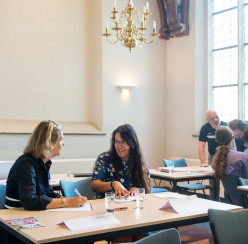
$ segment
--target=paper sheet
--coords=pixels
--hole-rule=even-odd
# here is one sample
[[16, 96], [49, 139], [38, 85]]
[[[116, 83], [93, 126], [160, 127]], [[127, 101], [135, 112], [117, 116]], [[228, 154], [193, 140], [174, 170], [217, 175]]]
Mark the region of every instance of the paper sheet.
[[125, 196], [121, 196], [121, 201], [119, 198], [115, 199], [116, 204], [117, 203], [121, 203], [126, 202], [136, 201], [136, 197], [130, 196], [129, 196], [127, 200], [123, 197]]
[[81, 207], [75, 208], [63, 208], [49, 209], [44, 211], [54, 211], [58, 212], [62, 211], [64, 212], [68, 211], [75, 212], [80, 211], [78, 212], [85, 211], [92, 211], [91, 204], [85, 204]]
[[166, 192], [162, 193], [152, 194], [152, 196], [153, 196], [165, 199], [179, 199], [183, 198], [188, 197], [187, 195], [179, 194], [180, 193], [169, 192]]
[[189, 196], [191, 197], [187, 197], [179, 199], [171, 199], [166, 202], [160, 209], [161, 210], [167, 210], [169, 211], [174, 210], [174, 212], [181, 213], [188, 211], [194, 210], [198, 208], [204, 208], [205, 210], [205, 207], [201, 202], [196, 196]]
[[97, 215], [88, 217], [66, 220], [61, 223], [56, 223], [59, 224], [65, 224], [67, 227], [68, 228], [73, 231], [84, 230], [92, 228], [96, 228], [101, 226], [112, 225], [122, 223], [112, 214], [105, 214], [101, 215]]

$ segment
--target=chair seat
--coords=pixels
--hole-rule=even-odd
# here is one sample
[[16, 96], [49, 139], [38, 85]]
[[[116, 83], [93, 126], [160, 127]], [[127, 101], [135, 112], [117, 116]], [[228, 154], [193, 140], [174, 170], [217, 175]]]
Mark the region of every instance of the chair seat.
[[196, 190], [200, 190], [209, 189], [209, 186], [207, 185], [201, 184], [197, 184], [197, 183], [195, 184], [189, 184], [183, 185], [179, 185], [177, 186], [181, 189], [191, 190], [195, 191]]
[[157, 193], [168, 192], [168, 190], [164, 188], [155, 187], [151, 187], [150, 191], [151, 189], [151, 193]]

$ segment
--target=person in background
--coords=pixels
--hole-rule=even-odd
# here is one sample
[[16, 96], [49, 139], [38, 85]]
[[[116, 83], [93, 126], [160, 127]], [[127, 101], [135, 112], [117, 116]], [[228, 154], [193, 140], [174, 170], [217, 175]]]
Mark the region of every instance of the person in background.
[[244, 137], [247, 125], [248, 124], [244, 121], [239, 119], [235, 119], [231, 121], [230, 121], [228, 125], [229, 127], [232, 131], [234, 138], [233, 143], [234, 141], [234, 147], [237, 151], [244, 152], [247, 148], [244, 144], [244, 142], [243, 137]]
[[[216, 111], [212, 109], [208, 109], [206, 112], [206, 118], [207, 122], [201, 127], [199, 138], [198, 147], [198, 152], [201, 163], [200, 167], [211, 165], [214, 156], [216, 152], [216, 150], [219, 144], [217, 143], [215, 139], [215, 135], [216, 129], [220, 126], [225, 126], [228, 124], [220, 120], [220, 119]], [[215, 199], [219, 200], [219, 193], [220, 189], [219, 182], [213, 179], [209, 179], [210, 191], [210, 195], [209, 199], [211, 200], [215, 200]], [[208, 162], [207, 164], [205, 152], [206, 142], [208, 145]], [[215, 184], [215, 189], [214, 187]]]
[[92, 177], [92, 189], [96, 194], [95, 198], [104, 198], [106, 192], [114, 190], [116, 196], [121, 197], [122, 195], [126, 198], [130, 195], [134, 195], [136, 188], [145, 188], [147, 194], [150, 192], [150, 176], [148, 167], [144, 160], [140, 147], [136, 133], [131, 125], [127, 124], [120, 126], [112, 133], [111, 144], [110, 150], [101, 154], [96, 161]]
[[[112, 134], [110, 150], [101, 154], [96, 161], [92, 177], [92, 189], [96, 194], [95, 199], [104, 198], [106, 192], [115, 191], [115, 196], [121, 198], [122, 195], [126, 198], [130, 195], [134, 195], [136, 188], [145, 188], [146, 193], [150, 193], [150, 176], [148, 167], [144, 160], [139, 143], [136, 133], [133, 127], [127, 123], [118, 127]], [[138, 235], [128, 236], [116, 238], [112, 243], [129, 242], [136, 241], [145, 237], [151, 233], [144, 233]]]
[[62, 129], [60, 125], [50, 120], [40, 122], [34, 130], [30, 137], [27, 145], [24, 150], [24, 154], [18, 158], [11, 168], [7, 179], [6, 194], [5, 208], [20, 208], [22, 207], [27, 210], [41, 210], [65, 207], [80, 207], [86, 202], [87, 198], [80, 196], [69, 198], [65, 198], [54, 192], [51, 186], [49, 185], [50, 175], [49, 171], [52, 163], [51, 160], [54, 157], [59, 156], [62, 148], [64, 146]]
[[[230, 147], [233, 138], [232, 131], [227, 127], [219, 127], [216, 131], [216, 139], [220, 146], [219, 147], [215, 157], [213, 161], [212, 166], [215, 171], [215, 177], [219, 180], [223, 179], [226, 175], [232, 175], [244, 178], [248, 178], [248, 155], [242, 152], [239, 152], [234, 149]], [[238, 199], [237, 199], [232, 196], [232, 201], [238, 205], [239, 203]]]

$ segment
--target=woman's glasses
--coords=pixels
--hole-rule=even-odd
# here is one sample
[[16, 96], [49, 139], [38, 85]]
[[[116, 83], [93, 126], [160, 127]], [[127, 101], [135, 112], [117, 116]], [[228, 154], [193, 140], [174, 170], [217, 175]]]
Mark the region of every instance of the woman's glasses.
[[125, 140], [119, 141], [120, 140], [115, 140], [115, 145], [127, 145], [127, 142]]

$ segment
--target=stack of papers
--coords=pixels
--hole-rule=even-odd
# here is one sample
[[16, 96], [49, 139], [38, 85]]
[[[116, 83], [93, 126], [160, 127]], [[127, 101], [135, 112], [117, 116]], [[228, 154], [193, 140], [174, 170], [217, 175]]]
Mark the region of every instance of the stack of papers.
[[[187, 168], [174, 168], [173, 172], [184, 172], [188, 171]], [[169, 167], [158, 167], [159, 170], [163, 172], [167, 172], [168, 174], [169, 170]]]

